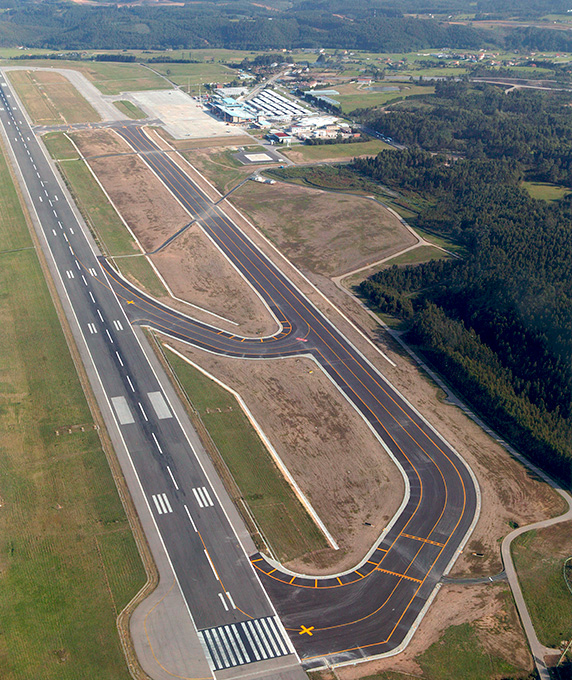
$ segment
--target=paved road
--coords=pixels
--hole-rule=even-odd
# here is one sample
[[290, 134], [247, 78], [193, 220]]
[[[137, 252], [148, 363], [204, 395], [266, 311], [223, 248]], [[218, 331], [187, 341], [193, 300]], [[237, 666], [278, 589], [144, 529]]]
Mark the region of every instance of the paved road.
[[151, 326], [181, 340], [216, 353], [249, 359], [310, 354], [366, 419], [405, 472], [408, 490], [407, 504], [374, 549], [357, 569], [329, 578], [310, 578], [290, 573], [258, 554], [251, 558], [307, 669], [321, 665], [326, 655], [331, 663], [395, 650], [402, 643], [469, 530], [479, 507], [476, 483], [464, 463], [404, 399], [360, 353], [260, 251], [220, 209], [214, 205], [168, 156], [162, 153], [140, 128], [131, 127], [118, 130], [178, 198], [230, 259], [260, 293], [281, 324], [280, 332], [269, 338], [243, 338], [192, 320], [155, 302], [125, 282], [107, 263], [101, 261], [132, 322]]
[[147, 512], [152, 517], [151, 530], [158, 533], [175, 572], [177, 581], [203, 646], [211, 671], [284, 657], [294, 660], [292, 647], [228, 519], [223, 507], [166, 395], [96, 257], [94, 244], [83, 231], [19, 105], [4, 78], [0, 76], [0, 120], [34, 212], [41, 226], [46, 251], [56, 268], [66, 304], [73, 310], [73, 322], [79, 328], [98, 384], [105, 396], [103, 407], [114, 414], [115, 423], [129, 455], [129, 465], [135, 470], [136, 492], [142, 492]]

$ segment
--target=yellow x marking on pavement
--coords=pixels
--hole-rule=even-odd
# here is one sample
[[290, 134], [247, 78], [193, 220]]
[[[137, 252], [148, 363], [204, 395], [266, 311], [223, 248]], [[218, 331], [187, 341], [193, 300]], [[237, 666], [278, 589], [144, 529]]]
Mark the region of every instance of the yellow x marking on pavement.
[[316, 627], [312, 626], [308, 627], [302, 625], [298, 635], [307, 634], [310, 636], [314, 635], [313, 634], [312, 631]]

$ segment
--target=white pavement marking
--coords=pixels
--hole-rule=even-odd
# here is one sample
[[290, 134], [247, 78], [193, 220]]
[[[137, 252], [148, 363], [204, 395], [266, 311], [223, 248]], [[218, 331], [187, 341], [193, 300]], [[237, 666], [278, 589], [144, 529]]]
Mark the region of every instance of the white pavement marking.
[[129, 384], [132, 391], [133, 392], [135, 392], [135, 389], [133, 385], [129, 376], [127, 374], [126, 378]]
[[118, 351], [116, 351], [116, 355], [119, 362], [122, 367], [124, 366], [122, 359]]
[[232, 608], [236, 610], [236, 606], [230, 592], [226, 591], [225, 593], [227, 597], [228, 598]]
[[198, 493], [196, 488], [193, 488], [192, 490], [198, 503], [200, 508], [203, 508], [204, 506], [203, 502]]
[[220, 580], [209, 555], [206, 549], [205, 548], [204, 552], [210, 566], [217, 581], [221, 581]]
[[91, 334], [97, 334], [97, 327], [92, 323], [88, 323], [88, 328]]
[[163, 514], [163, 511], [161, 507], [157, 498], [157, 496], [153, 495], [152, 498], [155, 504], [158, 514]]
[[197, 490], [203, 501], [205, 507], [212, 507], [214, 504], [206, 488], [207, 487], [201, 487], [197, 489]]
[[140, 409], [145, 420], [146, 421], [148, 421], [148, 418], [142, 405], [139, 401], [138, 404], [138, 405]]
[[[163, 451], [161, 447], [155, 434], [153, 433], [152, 432], [152, 437], [160, 453], [163, 454]], [[176, 487], [177, 489], [179, 488], [177, 487]]]
[[75, 263], [78, 270], [81, 270], [81, 267], [78, 261], [76, 260], [75, 259]]
[[109, 330], [107, 329], [105, 329], [109, 339], [112, 344], [114, 344], [114, 341], [111, 335]]
[[104, 321], [103, 317], [99, 309], [96, 310], [99, 317], [102, 323]]
[[195, 532], [198, 532], [197, 528], [195, 524], [188, 508], [186, 504], [185, 503], [184, 507], [188, 517], [192, 525]]
[[52, 229], [53, 235], [56, 236], [57, 234], [58, 233], [54, 230], [56, 229]]
[[167, 471], [168, 469], [169, 474], [174, 485], [176, 490], [179, 490], [179, 487], [169, 466], [167, 466]]
[[167, 508], [169, 513], [172, 513], [173, 511], [167, 496], [164, 492], [162, 495], [162, 497]]
[[91, 291], [89, 291], [89, 293], [92, 303], [96, 303], [95, 299]]
[[82, 273], [82, 278], [85, 285], [88, 286], [88, 283], [84, 275]]
[[[63, 234], [65, 241], [69, 243], [67, 235], [66, 236], [65, 231]], [[55, 229], [54, 232], [55, 234]]]
[[172, 418], [172, 414], [167, 404], [163, 395], [160, 391], [155, 391], [153, 392], [149, 392], [148, 395], [150, 401], [159, 419], [167, 419]]
[[123, 327], [120, 321], [118, 320], [113, 320], [113, 324], [116, 330], [120, 331], [123, 330]]
[[219, 597], [222, 603], [225, 610], [225, 611], [229, 611], [229, 608], [227, 604], [224, 596], [223, 593], [218, 593], [218, 597]]
[[122, 395], [117, 397], [112, 397], [111, 402], [115, 411], [117, 418], [121, 425], [131, 424], [135, 422], [133, 416], [126, 400]]
[[66, 273], [69, 279], [73, 279], [74, 278], [74, 274], [72, 270], [67, 270]]

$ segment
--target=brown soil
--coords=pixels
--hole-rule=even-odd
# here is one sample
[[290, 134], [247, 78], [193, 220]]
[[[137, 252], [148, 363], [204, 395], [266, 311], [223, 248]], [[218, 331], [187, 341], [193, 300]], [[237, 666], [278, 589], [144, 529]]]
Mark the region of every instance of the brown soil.
[[336, 669], [337, 680], [354, 680], [385, 671], [393, 671], [412, 674], [417, 677], [422, 677], [422, 671], [416, 660], [429, 646], [438, 641], [448, 627], [469, 623], [473, 625], [484, 648], [493, 655], [503, 658], [512, 665], [527, 671], [532, 670], [532, 658], [528, 650], [524, 634], [513, 603], [508, 585], [504, 584], [467, 586], [448, 585], [443, 586], [405, 651], [397, 656]]
[[[352, 567], [362, 558], [397, 509], [403, 497], [404, 487], [401, 475], [365, 422], [312, 360], [304, 358], [256, 361], [247, 361], [218, 356], [169, 340], [168, 343], [240, 394], [260, 426], [332, 535], [341, 547], [339, 551], [327, 550], [286, 565], [293, 569], [312, 574], [330, 573]], [[374, 526], [363, 526], [366, 521]]]
[[375, 201], [363, 197], [344, 195], [283, 183], [272, 185], [249, 182], [236, 191], [230, 200], [251, 219], [279, 248], [289, 259], [304, 270], [334, 276], [361, 267], [397, 252], [415, 243], [416, 239], [400, 222], [396, 217]]
[[70, 135], [84, 157], [88, 158], [92, 156], [97, 156], [109, 154], [134, 154], [133, 149], [118, 135], [111, 130], [101, 129], [80, 132]]
[[237, 146], [252, 145], [253, 141], [251, 137], [244, 135], [239, 135], [230, 137], [212, 138], [189, 140], [179, 140], [175, 139], [167, 132], [162, 128], [152, 128], [158, 135], [168, 142], [169, 145], [176, 149], [181, 151], [195, 149], [206, 148], [210, 148], [215, 145], [220, 147]]
[[[199, 226], [195, 224], [163, 250], [150, 258], [159, 270], [175, 296], [215, 313], [238, 324], [233, 325], [211, 317], [203, 319], [207, 322], [241, 335], [269, 335], [278, 331], [278, 325], [258, 295], [215, 247]], [[163, 301], [170, 305], [169, 298]], [[196, 313], [191, 312], [192, 316], [199, 317]]]
[[141, 244], [145, 252], [151, 252], [186, 224], [190, 222], [192, 218], [173, 197], [167, 189], [138, 156], [111, 156], [106, 158], [92, 158], [89, 163], [115, 205]]

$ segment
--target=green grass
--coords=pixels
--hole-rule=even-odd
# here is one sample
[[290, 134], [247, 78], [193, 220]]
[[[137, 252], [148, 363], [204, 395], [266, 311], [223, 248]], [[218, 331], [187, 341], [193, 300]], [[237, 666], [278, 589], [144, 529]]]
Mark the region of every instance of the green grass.
[[[93, 680], [128, 680], [129, 676], [116, 629], [116, 615], [146, 582], [144, 570], [101, 445], [51, 298], [4, 160], [0, 157], [0, 182], [3, 188], [0, 199], [0, 467], [2, 473], [0, 527], [0, 665], [3, 680], [76, 680], [84, 677]], [[84, 425], [71, 434], [55, 432], [76, 425]], [[29, 249], [6, 253], [16, 247]]]
[[293, 153], [300, 153], [303, 157], [303, 161], [318, 161], [326, 159], [335, 159], [352, 158], [357, 156], [369, 154], [376, 155], [382, 150], [392, 148], [391, 146], [381, 141], [375, 140], [370, 141], [341, 144], [307, 145], [301, 144], [279, 150], [287, 156], [289, 156]]
[[512, 553], [521, 586], [534, 627], [541, 642], [550, 647], [558, 647], [562, 640], [569, 640], [572, 634], [572, 595], [566, 585], [562, 570], [566, 558], [572, 555], [572, 542], [571, 531], [572, 523], [567, 523], [536, 531], [528, 532], [518, 537], [512, 544]]
[[[150, 67], [167, 77], [171, 81], [182, 87], [185, 91], [189, 91], [190, 84], [190, 94], [199, 93], [199, 85], [216, 82], [225, 83], [232, 81], [237, 77], [237, 72], [221, 64], [213, 63], [176, 64], [168, 63], [152, 63]], [[205, 92], [204, 87], [202, 87], [202, 92]]]
[[63, 133], [57, 132], [59, 133], [49, 133], [42, 137], [42, 139], [52, 157], [56, 160], [63, 160], [78, 159], [79, 155], [76, 149], [67, 137]]
[[413, 95], [428, 95], [434, 93], [434, 87], [409, 84], [403, 85], [388, 81], [382, 81], [371, 85], [377, 87], [399, 87], [400, 91], [378, 92], [369, 90], [364, 87], [358, 90], [356, 85], [343, 85], [336, 89], [341, 93], [332, 97], [340, 102], [343, 112], [347, 113], [359, 108], [364, 108], [380, 106], [384, 105], [394, 100], [410, 97]]
[[231, 473], [261, 531], [280, 560], [289, 560], [309, 552], [328, 547], [325, 539], [303, 507], [273, 461], [270, 455], [240, 407], [234, 396], [174, 354], [169, 353], [168, 359], [183, 388], [197, 411]]
[[114, 264], [124, 276], [154, 297], [164, 297], [168, 295], [168, 292], [145, 257], [143, 255], [139, 256], [114, 259]]
[[431, 260], [446, 259], [451, 258], [448, 254], [437, 248], [430, 246], [420, 246], [401, 255], [398, 255], [385, 263], [386, 266], [395, 265], [418, 264], [427, 262]]
[[120, 111], [126, 115], [131, 119], [139, 120], [148, 117], [141, 109], [131, 102], [127, 100], [120, 100], [113, 103]]
[[518, 669], [501, 658], [489, 653], [482, 645], [473, 627], [469, 624], [449, 627], [439, 641], [430, 646], [423, 654], [416, 658], [423, 671], [425, 677], [435, 680], [484, 680], [497, 677], [519, 677], [523, 675]]
[[540, 182], [533, 182], [525, 181], [520, 185], [529, 193], [532, 198], [553, 202], [560, 200], [572, 192], [572, 190], [568, 187], [563, 186], [550, 183]]

